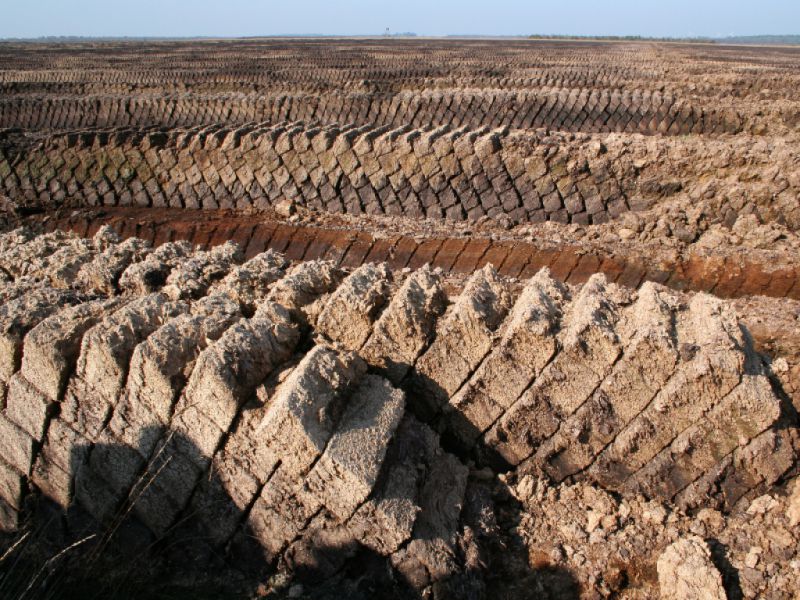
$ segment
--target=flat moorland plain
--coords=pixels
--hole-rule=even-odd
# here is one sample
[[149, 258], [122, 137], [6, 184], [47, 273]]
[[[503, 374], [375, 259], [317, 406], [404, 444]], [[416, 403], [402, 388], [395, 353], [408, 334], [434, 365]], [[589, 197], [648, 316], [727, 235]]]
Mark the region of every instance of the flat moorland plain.
[[555, 598], [794, 598], [798, 592], [800, 347], [800, 48], [673, 43], [512, 40], [333, 38], [40, 43], [0, 42], [0, 523], [4, 532], [0, 588], [7, 597], [232, 596], [236, 597]]

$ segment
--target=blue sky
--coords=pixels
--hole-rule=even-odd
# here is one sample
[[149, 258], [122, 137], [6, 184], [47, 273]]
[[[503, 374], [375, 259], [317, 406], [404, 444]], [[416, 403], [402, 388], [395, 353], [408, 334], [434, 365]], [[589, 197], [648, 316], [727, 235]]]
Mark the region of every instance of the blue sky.
[[441, 0], [399, 0], [387, 1], [341, 0], [0, 0], [0, 37], [33, 37], [55, 35], [107, 36], [247, 36], [295, 33], [348, 34], [380, 34], [387, 28], [394, 32], [412, 31], [422, 35], [434, 35], [466, 33], [504, 35], [540, 33], [584, 35], [708, 36], [800, 33], [800, 0]]

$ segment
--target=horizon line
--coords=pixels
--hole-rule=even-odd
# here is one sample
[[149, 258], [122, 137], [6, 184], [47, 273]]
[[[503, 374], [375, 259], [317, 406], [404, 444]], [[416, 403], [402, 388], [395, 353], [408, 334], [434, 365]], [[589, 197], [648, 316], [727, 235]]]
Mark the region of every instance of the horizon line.
[[204, 40], [225, 39], [236, 40], [306, 38], [410, 38], [437, 39], [460, 38], [511, 39], [543, 39], [602, 40], [661, 41], [706, 40], [710, 41], [755, 38], [800, 38], [800, 34], [756, 34], [716, 36], [697, 35], [651, 36], [636, 34], [612, 35], [548, 34], [492, 34], [470, 33], [420, 34], [410, 32], [361, 34], [331, 33], [290, 33], [251, 35], [216, 35], [212, 34], [163, 36], [155, 35], [74, 35], [67, 34], [18, 37], [0, 37], [0, 41], [86, 40]]

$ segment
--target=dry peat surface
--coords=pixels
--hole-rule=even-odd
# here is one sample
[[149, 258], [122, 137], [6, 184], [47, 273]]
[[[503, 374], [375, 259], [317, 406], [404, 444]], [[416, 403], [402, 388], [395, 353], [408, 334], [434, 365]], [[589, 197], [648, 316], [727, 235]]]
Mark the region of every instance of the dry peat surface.
[[687, 599], [800, 598], [800, 236], [800, 49], [640, 43], [274, 39], [241, 41], [0, 44], [0, 598], [193, 598], [435, 599], [644, 598]]

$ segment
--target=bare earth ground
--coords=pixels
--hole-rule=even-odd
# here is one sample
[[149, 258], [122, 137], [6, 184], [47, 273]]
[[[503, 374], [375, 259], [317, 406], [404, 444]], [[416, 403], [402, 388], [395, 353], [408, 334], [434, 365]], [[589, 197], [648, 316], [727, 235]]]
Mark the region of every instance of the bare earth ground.
[[5, 537], [0, 589], [10, 597], [177, 596], [516, 598], [796, 598], [800, 592], [800, 483], [797, 479], [800, 399], [800, 105], [799, 49], [680, 44], [432, 40], [226, 40], [154, 43], [0, 44], [0, 275], [1, 505]]

